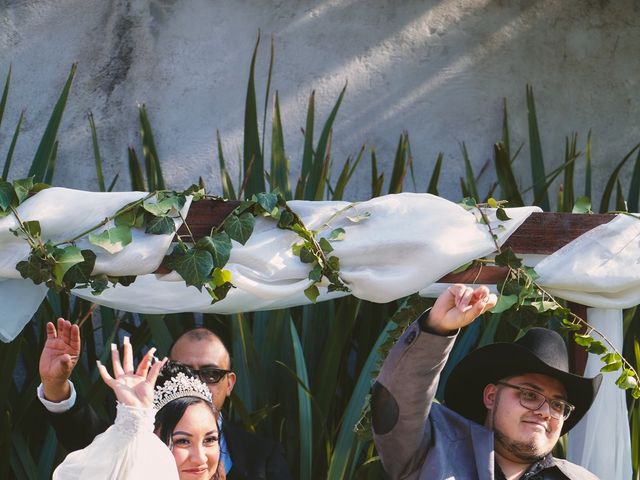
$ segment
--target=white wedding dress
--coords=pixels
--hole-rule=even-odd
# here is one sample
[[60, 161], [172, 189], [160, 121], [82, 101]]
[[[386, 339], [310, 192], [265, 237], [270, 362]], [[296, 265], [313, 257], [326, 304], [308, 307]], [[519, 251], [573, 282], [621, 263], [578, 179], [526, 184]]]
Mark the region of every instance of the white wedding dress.
[[103, 433], [97, 436], [91, 444], [84, 449], [70, 453], [53, 473], [53, 480], [129, 480], [149, 478], [156, 480], [178, 480], [178, 473], [174, 458], [167, 446], [153, 433], [155, 410], [151, 408], [145, 409], [118, 404], [115, 423]]

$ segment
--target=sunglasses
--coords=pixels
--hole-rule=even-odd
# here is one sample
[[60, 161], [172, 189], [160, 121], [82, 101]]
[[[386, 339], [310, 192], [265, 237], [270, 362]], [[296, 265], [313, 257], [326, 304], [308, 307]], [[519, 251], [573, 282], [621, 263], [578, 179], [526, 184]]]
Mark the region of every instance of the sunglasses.
[[168, 361], [166, 365], [163, 368], [163, 374], [170, 376], [173, 376], [179, 372], [182, 372], [188, 375], [198, 377], [203, 383], [210, 384], [218, 384], [227, 374], [232, 372], [231, 370], [227, 370], [214, 367], [204, 367], [200, 369], [195, 369], [175, 361]]

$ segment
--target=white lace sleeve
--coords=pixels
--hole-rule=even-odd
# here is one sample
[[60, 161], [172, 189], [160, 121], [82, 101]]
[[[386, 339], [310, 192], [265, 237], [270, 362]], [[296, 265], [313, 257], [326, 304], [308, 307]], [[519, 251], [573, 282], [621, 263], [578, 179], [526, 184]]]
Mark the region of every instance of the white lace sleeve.
[[153, 432], [154, 410], [136, 408], [118, 404], [115, 423], [103, 433], [97, 436], [91, 444], [82, 450], [70, 453], [54, 472], [52, 480], [75, 480], [86, 479], [131, 480], [143, 478], [152, 478], [156, 480], [178, 480], [178, 474], [174, 459], [168, 448]]

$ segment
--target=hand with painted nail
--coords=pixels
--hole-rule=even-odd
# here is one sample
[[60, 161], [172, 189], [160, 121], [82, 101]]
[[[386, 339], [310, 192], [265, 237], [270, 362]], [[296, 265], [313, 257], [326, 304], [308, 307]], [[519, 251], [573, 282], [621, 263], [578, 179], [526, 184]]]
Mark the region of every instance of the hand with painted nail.
[[491, 294], [486, 286], [481, 286], [475, 289], [461, 284], [455, 284], [443, 292], [438, 298], [429, 313], [429, 317], [427, 321], [427, 326], [437, 332], [444, 335], [450, 334], [474, 321], [478, 316], [494, 307], [497, 301], [496, 294]]
[[128, 406], [143, 408], [151, 408], [153, 404], [154, 387], [161, 368], [166, 363], [167, 358], [150, 365], [156, 348], [151, 348], [142, 359], [134, 372], [132, 347], [127, 336], [124, 340], [122, 362], [115, 344], [111, 345], [114, 377], [109, 374], [105, 366], [98, 361], [98, 370], [103, 380], [114, 392], [118, 401]]
[[79, 328], [63, 318], [57, 318], [57, 328], [50, 322], [46, 324], [47, 339], [40, 357], [39, 370], [45, 397], [48, 401], [59, 402], [68, 398], [70, 394], [70, 387], [68, 381], [80, 355], [81, 346]]

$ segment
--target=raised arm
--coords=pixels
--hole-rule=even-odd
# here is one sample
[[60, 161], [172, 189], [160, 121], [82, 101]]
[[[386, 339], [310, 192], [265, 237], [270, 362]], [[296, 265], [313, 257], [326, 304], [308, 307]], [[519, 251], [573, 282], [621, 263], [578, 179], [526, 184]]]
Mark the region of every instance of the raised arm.
[[411, 325], [391, 350], [372, 389], [372, 422], [375, 444], [386, 471], [393, 478], [401, 478], [418, 469], [428, 450], [431, 440], [431, 429], [428, 417], [442, 371], [459, 329], [469, 324], [481, 314], [494, 306], [497, 299], [484, 286], [474, 289], [461, 285], [454, 285], [440, 295], [432, 308]]

